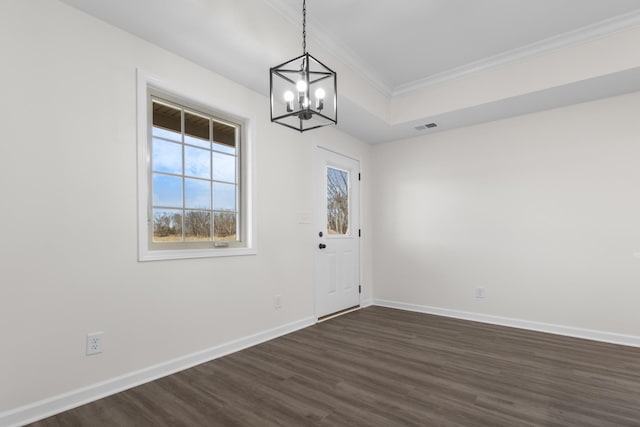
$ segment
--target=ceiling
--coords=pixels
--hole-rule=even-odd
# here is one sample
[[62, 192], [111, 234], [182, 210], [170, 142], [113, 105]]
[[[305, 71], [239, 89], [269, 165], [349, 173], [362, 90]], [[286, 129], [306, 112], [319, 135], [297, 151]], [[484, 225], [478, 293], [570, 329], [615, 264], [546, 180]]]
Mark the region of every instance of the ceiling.
[[[307, 30], [311, 53], [320, 48], [338, 60], [387, 100], [497, 65], [640, 24], [640, 0], [404, 0], [382, 1], [360, 0], [307, 0]], [[109, 0], [61, 0], [66, 3], [264, 94], [268, 93], [268, 69], [301, 53], [302, 0]], [[391, 123], [370, 111], [365, 102], [359, 103], [357, 99], [340, 98], [340, 128], [369, 143], [390, 141], [415, 135], [414, 124], [435, 120], [439, 117], [425, 117], [410, 123]], [[576, 102], [568, 93], [578, 93], [584, 101], [584, 91], [591, 88], [582, 86], [579, 90], [565, 90], [556, 103], [552, 94], [538, 94], [534, 101], [523, 98], [516, 109], [512, 103], [491, 105], [477, 111], [460, 111], [444, 121], [439, 130], [513, 115], [513, 111], [524, 112]], [[640, 79], [635, 75], [625, 75], [624, 86], [615, 78], [594, 81], [593, 97], [640, 89]]]
[[[308, 0], [307, 7], [309, 33], [316, 37], [376, 82], [380, 88], [392, 94], [413, 89], [436, 78], [500, 55], [516, 52], [579, 30], [584, 31], [607, 20], [638, 11], [640, 7], [639, 0], [404, 0], [382, 1], [360, 0]], [[265, 0], [273, 7], [296, 22], [301, 21], [302, 0]]]

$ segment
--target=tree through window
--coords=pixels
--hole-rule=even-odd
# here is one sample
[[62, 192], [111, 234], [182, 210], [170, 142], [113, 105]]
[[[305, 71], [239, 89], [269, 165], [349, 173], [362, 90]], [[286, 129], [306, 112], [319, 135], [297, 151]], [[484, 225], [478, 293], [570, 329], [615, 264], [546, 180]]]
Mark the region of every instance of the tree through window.
[[337, 169], [331, 167], [327, 167], [327, 234], [332, 235], [349, 235], [349, 172]]

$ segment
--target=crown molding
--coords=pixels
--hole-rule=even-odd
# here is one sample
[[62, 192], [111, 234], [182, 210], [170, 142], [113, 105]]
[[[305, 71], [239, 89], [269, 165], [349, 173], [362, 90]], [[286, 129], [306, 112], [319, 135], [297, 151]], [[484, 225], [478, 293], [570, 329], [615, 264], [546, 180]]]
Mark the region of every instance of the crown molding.
[[[307, 24], [311, 31], [311, 38], [328, 51], [360, 74], [363, 78], [380, 92], [389, 98], [410, 93], [496, 67], [538, 55], [605, 37], [631, 28], [640, 25], [640, 9], [595, 23], [536, 42], [429, 76], [407, 83], [393, 86], [371, 67], [356, 53], [340, 42], [331, 38], [323, 28], [310, 17]], [[262, 0], [300, 29], [300, 11], [292, 7], [291, 2], [284, 0]]]
[[408, 83], [394, 87], [391, 95], [395, 96], [409, 93], [475, 73], [540, 54], [554, 51], [563, 48], [572, 46], [608, 36], [631, 28], [640, 25], [640, 8], [638, 10], [592, 24], [533, 43], [467, 64]]

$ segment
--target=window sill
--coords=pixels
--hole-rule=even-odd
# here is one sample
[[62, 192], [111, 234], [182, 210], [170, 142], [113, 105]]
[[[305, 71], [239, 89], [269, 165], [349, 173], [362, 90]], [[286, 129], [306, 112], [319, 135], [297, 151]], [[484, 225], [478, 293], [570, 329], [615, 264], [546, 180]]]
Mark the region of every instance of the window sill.
[[191, 249], [169, 250], [163, 250], [145, 251], [139, 254], [139, 262], [184, 259], [211, 258], [218, 257], [237, 256], [256, 255], [258, 251], [254, 248], [218, 248], [216, 249]]

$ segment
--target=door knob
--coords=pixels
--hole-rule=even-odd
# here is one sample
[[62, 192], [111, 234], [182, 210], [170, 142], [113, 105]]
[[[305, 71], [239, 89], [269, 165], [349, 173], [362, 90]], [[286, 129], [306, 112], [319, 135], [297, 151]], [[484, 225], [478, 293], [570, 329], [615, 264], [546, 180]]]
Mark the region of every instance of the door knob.
[[319, 249], [324, 249], [326, 248], [326, 244], [320, 243], [319, 245]]

